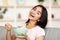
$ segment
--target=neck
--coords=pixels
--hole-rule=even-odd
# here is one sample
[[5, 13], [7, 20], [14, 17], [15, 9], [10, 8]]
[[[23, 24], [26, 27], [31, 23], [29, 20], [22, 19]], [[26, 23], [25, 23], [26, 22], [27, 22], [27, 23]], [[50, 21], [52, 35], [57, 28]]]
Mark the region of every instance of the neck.
[[31, 25], [35, 25], [36, 23], [36, 21], [30, 20], [29, 24]]
[[31, 19], [27, 25], [28, 30], [29, 29], [35, 27], [36, 25], [36, 21], [33, 21]]

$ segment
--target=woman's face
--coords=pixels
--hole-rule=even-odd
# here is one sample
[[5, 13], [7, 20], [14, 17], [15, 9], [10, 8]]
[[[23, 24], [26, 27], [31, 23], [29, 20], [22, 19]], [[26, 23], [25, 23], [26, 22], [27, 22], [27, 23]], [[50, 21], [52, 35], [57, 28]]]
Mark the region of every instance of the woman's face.
[[38, 7], [34, 8], [30, 11], [28, 19], [29, 17], [30, 20], [34, 20], [35, 21], [39, 20], [39, 19], [41, 16], [42, 12], [42, 8], [41, 7]]

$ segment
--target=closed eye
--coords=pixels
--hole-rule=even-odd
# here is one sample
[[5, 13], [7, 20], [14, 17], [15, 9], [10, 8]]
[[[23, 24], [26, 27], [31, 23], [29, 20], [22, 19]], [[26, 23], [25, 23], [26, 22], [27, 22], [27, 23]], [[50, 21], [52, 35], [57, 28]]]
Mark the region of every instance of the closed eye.
[[40, 13], [36, 13], [39, 15], [40, 15]]
[[39, 10], [38, 13], [41, 13]]

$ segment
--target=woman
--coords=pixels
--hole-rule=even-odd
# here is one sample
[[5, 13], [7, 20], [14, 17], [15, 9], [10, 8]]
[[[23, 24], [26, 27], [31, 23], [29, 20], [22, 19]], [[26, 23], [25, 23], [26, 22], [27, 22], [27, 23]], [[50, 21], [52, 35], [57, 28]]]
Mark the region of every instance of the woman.
[[25, 36], [23, 37], [21, 37], [14, 35], [11, 37], [11, 29], [12, 25], [8, 24], [5, 25], [7, 31], [6, 35], [7, 34], [6, 36], [7, 40], [15, 40], [17, 38], [21, 38], [19, 39], [23, 38], [27, 40], [44, 40], [45, 34], [44, 29], [46, 26], [47, 22], [47, 18], [48, 14], [47, 16], [47, 11], [45, 7], [41, 5], [36, 5], [38, 6], [33, 7], [30, 12], [28, 18], [27, 22], [26, 23], [25, 28], [28, 29], [28, 33], [23, 35]]

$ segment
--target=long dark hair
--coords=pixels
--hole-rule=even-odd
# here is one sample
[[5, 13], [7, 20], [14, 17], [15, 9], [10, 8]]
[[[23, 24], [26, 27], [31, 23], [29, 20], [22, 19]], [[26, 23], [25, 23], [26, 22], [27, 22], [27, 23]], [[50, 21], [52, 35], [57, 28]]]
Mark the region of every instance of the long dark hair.
[[[38, 19], [41, 21], [37, 21], [36, 25], [37, 25], [44, 29], [46, 27], [48, 19], [47, 9], [42, 5], [38, 5], [34, 7], [33, 8], [33, 9], [37, 7], [41, 7], [42, 9], [42, 14], [40, 18]], [[25, 22], [28, 23], [29, 23], [29, 19]]]

